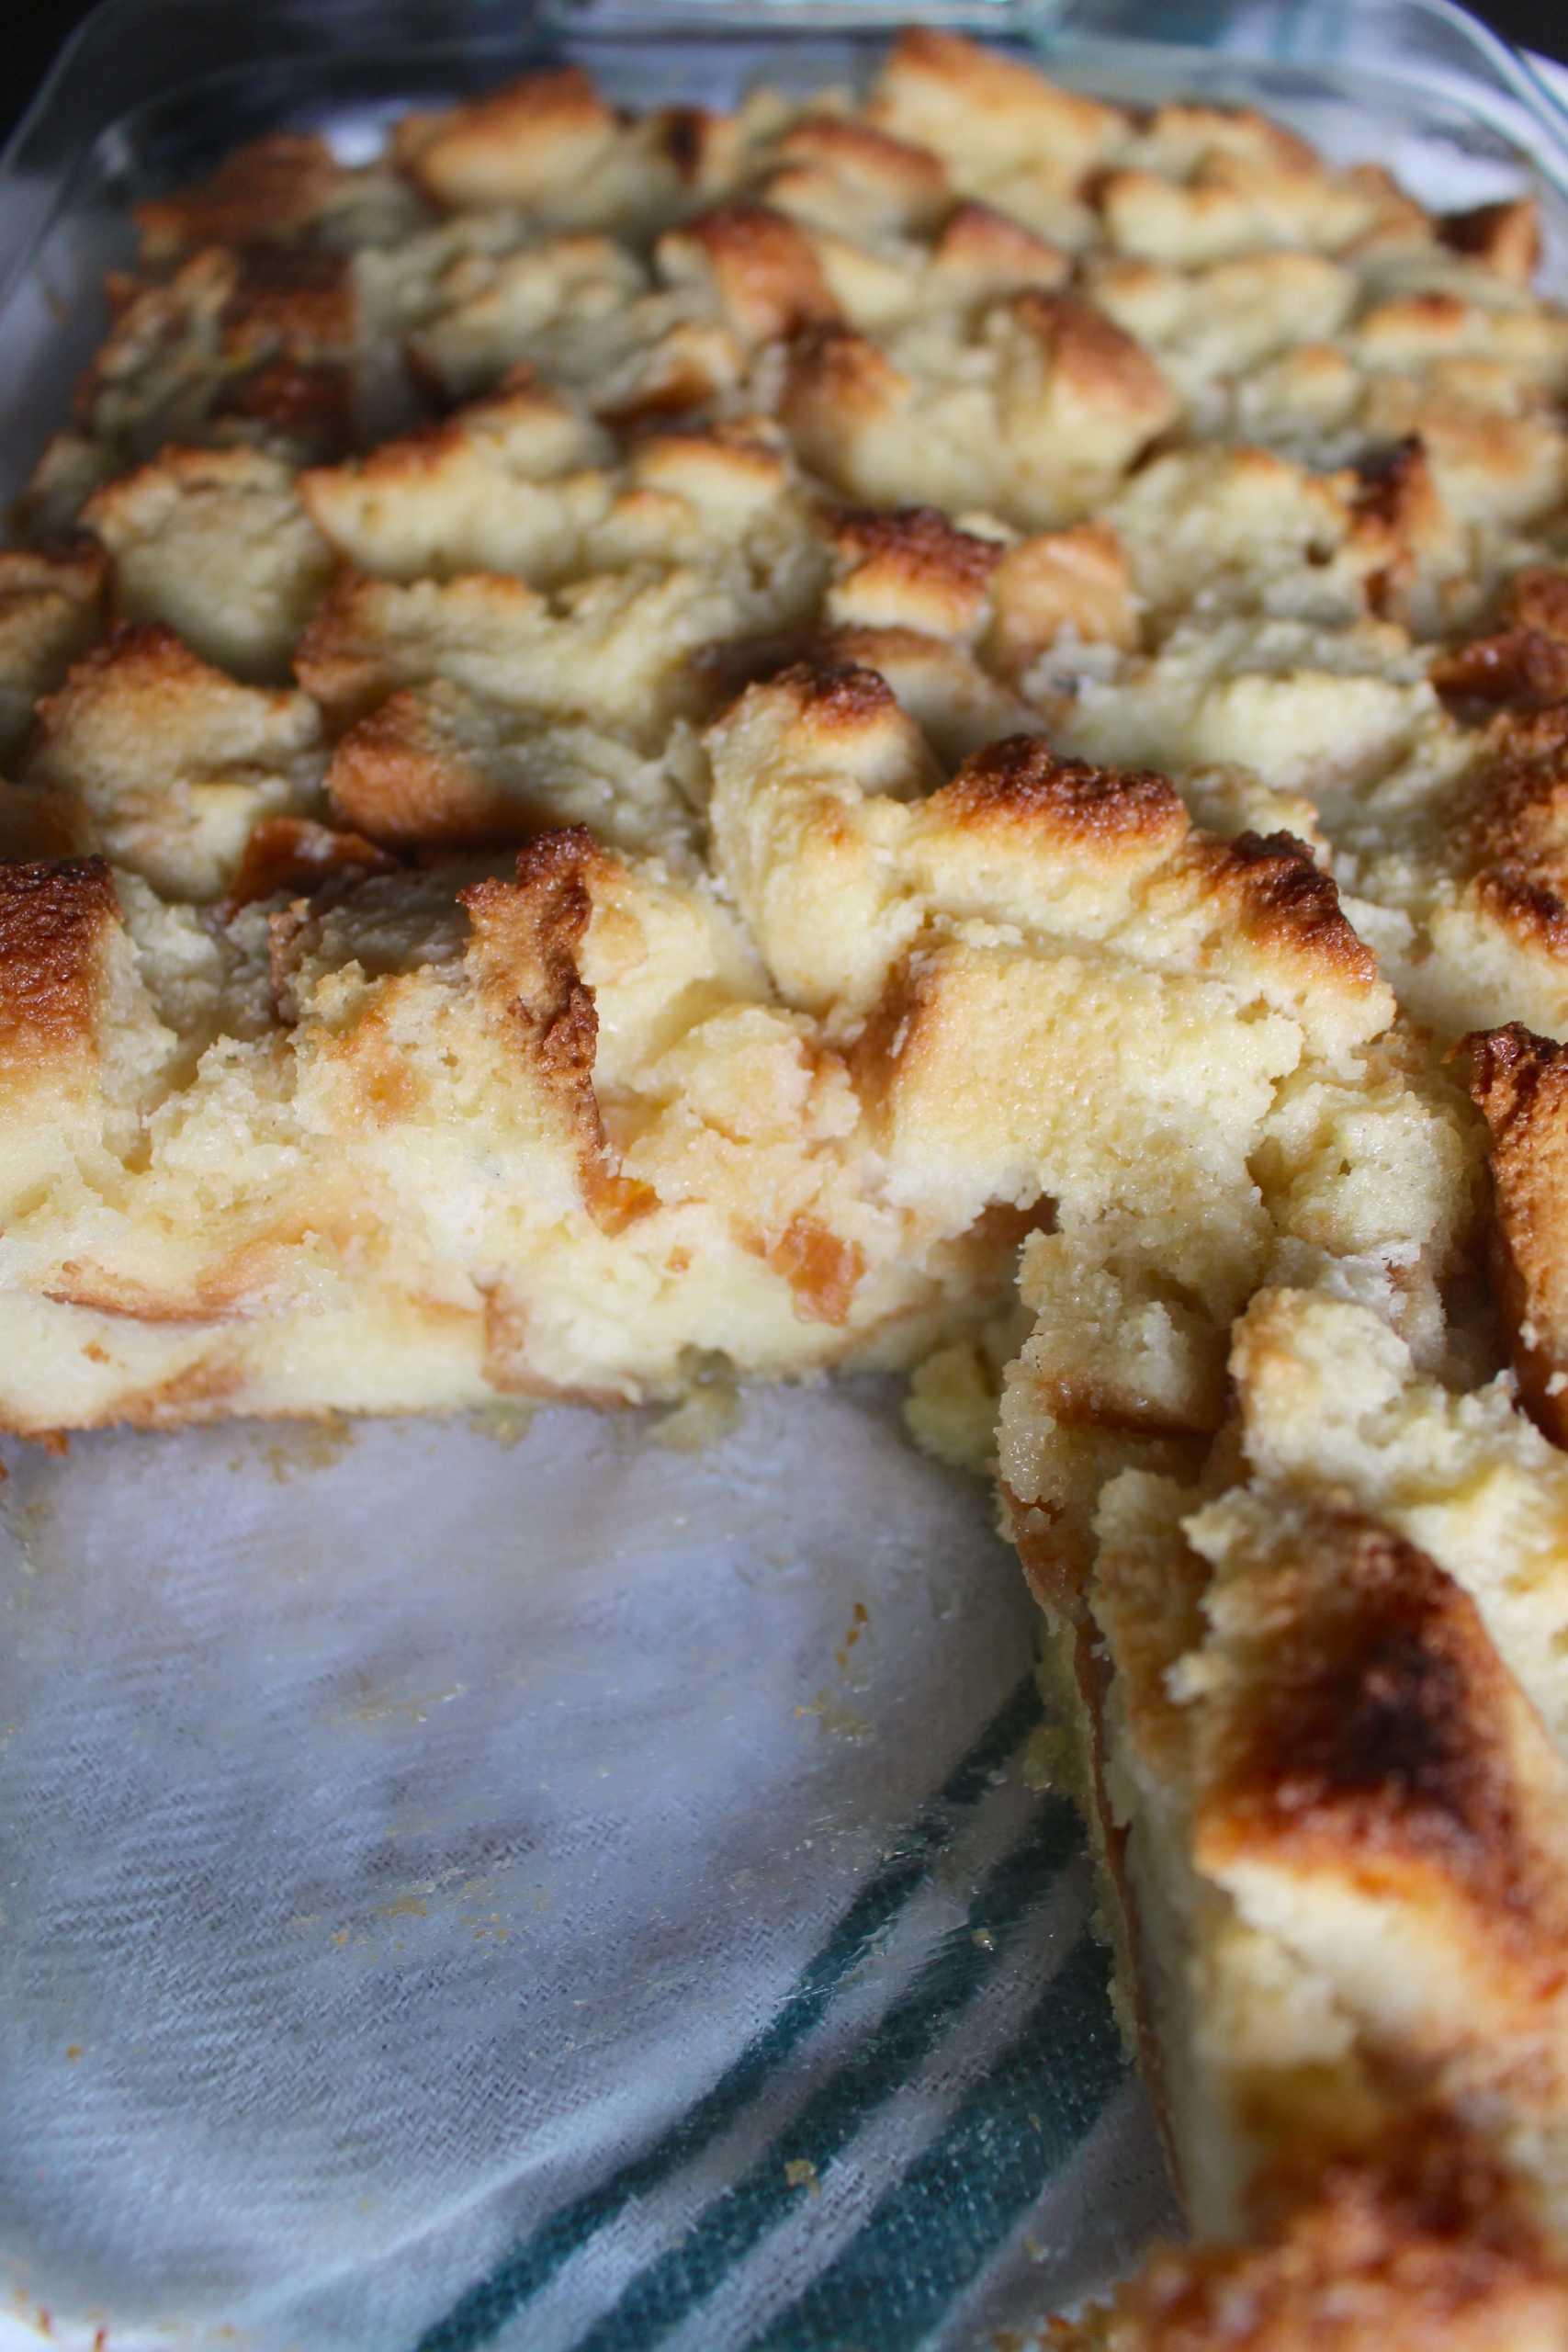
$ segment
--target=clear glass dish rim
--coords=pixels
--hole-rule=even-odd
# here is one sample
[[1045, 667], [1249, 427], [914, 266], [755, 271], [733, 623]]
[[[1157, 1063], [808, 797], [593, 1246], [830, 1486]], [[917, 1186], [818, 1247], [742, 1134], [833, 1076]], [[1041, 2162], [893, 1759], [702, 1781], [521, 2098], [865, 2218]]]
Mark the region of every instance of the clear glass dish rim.
[[[1173, 40], [1161, 30], [1169, 18], [1158, 0], [1145, 0], [1134, 33], [1096, 30], [1093, 0], [246, 0], [244, 41], [231, 58], [235, 65], [324, 55], [316, 42], [298, 40], [299, 28], [362, 24], [378, 51], [514, 45], [531, 33], [586, 38], [632, 49], [643, 42], [736, 36], [805, 40], [821, 35], [874, 38], [913, 22], [961, 28], [1034, 47], [1047, 71], [1051, 59], [1090, 68], [1095, 59], [1158, 62], [1222, 54], [1233, 70], [1308, 62], [1324, 72], [1329, 39], [1337, 66], [1388, 74], [1390, 59], [1374, 36], [1378, 23], [1394, 12], [1432, 25], [1469, 67], [1446, 95], [1470, 97], [1482, 119], [1501, 96], [1532, 134], [1528, 154], [1568, 202], [1568, 96], [1530, 52], [1509, 42], [1454, 0], [1287, 0], [1242, 11], [1241, 40]], [[147, 26], [171, 17], [215, 20], [233, 0], [99, 0], [69, 37], [0, 153], [0, 206], [11, 184], [36, 171], [53, 147], [53, 170], [117, 119], [112, 108], [96, 130], [62, 142], [60, 130], [106, 65], [145, 50]], [[1416, 96], [1422, 85], [1395, 74], [1390, 90]], [[0, 214], [0, 272], [7, 258]], [[171, 92], [182, 86], [178, 68], [167, 77]]]

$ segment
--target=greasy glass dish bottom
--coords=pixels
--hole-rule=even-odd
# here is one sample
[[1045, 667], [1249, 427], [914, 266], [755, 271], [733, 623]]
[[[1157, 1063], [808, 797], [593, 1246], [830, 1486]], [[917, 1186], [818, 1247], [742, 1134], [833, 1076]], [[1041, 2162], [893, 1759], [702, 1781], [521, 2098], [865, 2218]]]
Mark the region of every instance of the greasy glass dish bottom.
[[750, 1394], [733, 1428], [692, 1452], [665, 1442], [650, 1417], [555, 1408], [510, 1423], [259, 1427], [75, 1438], [66, 1458], [11, 1444], [0, 1499], [1, 2065], [8, 2090], [0, 2162], [15, 2342], [47, 2311], [58, 2341], [219, 2344], [330, 2347], [577, 2344], [957, 2345], [1037, 2316], [1111, 2274], [1170, 2212], [1147, 2111], [1119, 2045], [1077, 1817], [1046, 1785], [1051, 1750], [1030, 1668], [1033, 1614], [979, 1485], [923, 1459], [903, 1437], [892, 1383]]

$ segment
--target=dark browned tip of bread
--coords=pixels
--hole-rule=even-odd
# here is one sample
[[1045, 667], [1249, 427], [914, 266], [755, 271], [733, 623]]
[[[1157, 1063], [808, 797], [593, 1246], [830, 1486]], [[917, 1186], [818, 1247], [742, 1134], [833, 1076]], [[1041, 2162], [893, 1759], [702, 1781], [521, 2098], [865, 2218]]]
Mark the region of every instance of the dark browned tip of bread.
[[1290, 947], [1306, 954], [1320, 969], [1357, 987], [1372, 987], [1379, 980], [1376, 958], [1343, 913], [1335, 880], [1317, 865], [1306, 844], [1284, 831], [1264, 835], [1247, 831], [1226, 844], [1216, 844], [1218, 868], [1236, 888], [1243, 930], [1256, 945]]
[[1548, 1437], [1568, 1446], [1568, 1392], [1558, 1393], [1553, 1383], [1568, 1363], [1568, 1050], [1517, 1023], [1491, 1031], [1471, 1033], [1460, 1048], [1472, 1100], [1487, 1124], [1491, 1202], [1490, 1254], [1495, 1288], [1508, 1336], [1521, 1400]]
[[227, 915], [254, 901], [284, 892], [310, 895], [342, 878], [393, 870], [398, 861], [359, 833], [333, 829], [310, 819], [279, 815], [263, 820], [251, 833], [223, 907]]
[[907, 381], [879, 345], [856, 329], [828, 320], [804, 326], [790, 339], [783, 409], [786, 421], [800, 421], [799, 410], [808, 402], [820, 409], [819, 422], [829, 430], [836, 424], [863, 423], [894, 402]]
[[716, 273], [728, 305], [749, 331], [762, 336], [787, 336], [807, 327], [834, 321], [840, 316], [809, 237], [787, 215], [759, 204], [738, 202], [716, 207], [684, 224], [678, 235], [702, 247]]
[[1564, 840], [1563, 811], [1568, 800], [1568, 705], [1538, 709], [1510, 708], [1498, 712], [1476, 740], [1477, 751], [1450, 821], [1455, 864], [1486, 914], [1529, 949], [1555, 958], [1568, 952], [1568, 852]]
[[834, 510], [828, 518], [830, 534], [840, 553], [859, 562], [890, 562], [915, 576], [934, 575], [979, 593], [985, 589], [1006, 550], [1001, 543], [959, 528], [938, 508], [916, 505], [882, 510], [852, 506]]
[[1484, 262], [1488, 266], [1517, 284], [1528, 284], [1539, 265], [1542, 250], [1539, 211], [1532, 198], [1505, 199], [1438, 217], [1438, 233], [1442, 243], [1458, 254]]
[[682, 181], [689, 184], [698, 177], [710, 140], [714, 118], [708, 110], [696, 106], [678, 105], [666, 109], [660, 118], [663, 151]]
[[107, 926], [118, 921], [118, 905], [109, 867], [101, 857], [0, 865], [0, 1046], [18, 1063], [51, 1061], [92, 1040], [96, 1021], [99, 946]]
[[134, 214], [146, 258], [162, 262], [198, 245], [239, 245], [289, 238], [307, 227], [344, 173], [324, 140], [316, 134], [280, 132], [254, 141], [230, 154], [208, 181], [135, 206]]
[[1056, 2323], [1047, 2341], [1064, 2352], [1541, 2352], [1568, 2344], [1568, 2278], [1518, 2181], [1478, 2137], [1442, 2109], [1416, 2106], [1366, 2145], [1326, 2152], [1310, 2141], [1271, 2183], [1274, 2214], [1250, 2244], [1159, 2249], [1110, 2302], [1081, 2324]]
[[1002, 739], [972, 755], [936, 798], [962, 819], [976, 821], [1021, 820], [1040, 824], [1084, 841], [1111, 844], [1154, 838], [1179, 839], [1188, 831], [1187, 811], [1168, 779], [1149, 772], [1109, 769], [1056, 755], [1041, 736], [1022, 735]]
[[1444, 650], [1433, 663], [1431, 676], [1440, 694], [1450, 702], [1511, 703], [1528, 710], [1549, 707], [1568, 698], [1568, 572], [1545, 567], [1530, 567], [1515, 576], [1503, 598], [1497, 628]]
[[1416, 1904], [1441, 1918], [1468, 1917], [1488, 1950], [1488, 1968], [1507, 1973], [1512, 2000], [1554, 1996], [1562, 1979], [1562, 1907], [1555, 1868], [1532, 1818], [1520, 1758], [1545, 1737], [1493, 1645], [1472, 1598], [1417, 1546], [1363, 1514], [1326, 1507], [1312, 1514], [1289, 1561], [1273, 1570], [1255, 1596], [1247, 1674], [1212, 1726], [1213, 1745], [1195, 1829], [1199, 1867], [1224, 1876], [1239, 1863], [1348, 1881], [1371, 1899]]
[[781, 667], [770, 659], [772, 651], [787, 652], [790, 640], [753, 640], [750, 648], [736, 649], [740, 654], [750, 653], [750, 675], [745, 677], [738, 699], [760, 685], [793, 698], [800, 717], [818, 733], [856, 732], [897, 716], [898, 704], [891, 687], [877, 671], [854, 663], [834, 660], [816, 643]]
[[1565, 1076], [1562, 1047], [1516, 1021], [1494, 1030], [1471, 1032], [1461, 1043], [1460, 1052], [1466, 1061], [1472, 1095], [1499, 1140], [1514, 1129], [1519, 1118], [1539, 1095], [1543, 1080], [1562, 1084]]

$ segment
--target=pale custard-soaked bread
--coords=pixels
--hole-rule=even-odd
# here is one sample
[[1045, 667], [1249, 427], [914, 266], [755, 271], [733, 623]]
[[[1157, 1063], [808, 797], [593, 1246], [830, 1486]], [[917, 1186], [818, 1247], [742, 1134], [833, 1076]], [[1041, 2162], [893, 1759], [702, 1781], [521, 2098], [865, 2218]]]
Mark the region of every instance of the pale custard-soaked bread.
[[[1227, 1319], [1283, 1250], [1348, 1254], [1390, 1310], [1427, 1342], [1465, 1199], [1463, 1146], [1425, 1078], [1389, 1076], [1391, 1002], [1307, 854], [1288, 842], [1199, 834], [1163, 781], [1063, 766], [1036, 737], [1009, 737], [945, 774], [933, 745], [875, 672], [800, 664], [747, 690], [705, 732], [707, 864], [603, 847], [581, 831], [543, 833], [506, 869], [374, 870], [371, 844], [313, 826], [280, 844], [331, 877], [317, 895], [245, 899], [244, 864], [222, 905], [157, 932], [101, 865], [8, 868], [7, 1014], [31, 1092], [5, 1234], [6, 1417], [23, 1427], [240, 1410], [471, 1403], [524, 1389], [623, 1396], [671, 1393], [694, 1355], [725, 1351], [743, 1372], [776, 1375], [845, 1360], [906, 1362], [998, 1303], [1020, 1230], [1049, 1221], [1051, 1241], [1183, 1298], [1196, 1351], [1222, 1350]], [[1400, 1221], [1321, 1170], [1324, 1123], [1375, 1067], [1390, 1164], [1427, 1138]], [[193, 1064], [164, 1009], [198, 940], [249, 1009], [260, 953], [272, 1018], [254, 1035], [220, 1033]], [[230, 722], [288, 728], [290, 698], [234, 687]], [[277, 818], [246, 853], [266, 888]], [[194, 801], [204, 787], [175, 774], [154, 789]]]
[[1070, 2341], [1126, 2352], [1562, 2345], [1568, 2336], [1560, 1942], [1568, 1932], [1559, 1570], [1568, 1338], [1558, 1062], [1568, 1030], [1568, 321], [1530, 291], [1540, 239], [1528, 200], [1432, 216], [1373, 165], [1338, 171], [1260, 114], [1192, 102], [1136, 112], [1052, 86], [1018, 57], [911, 29], [869, 87], [624, 112], [569, 67], [398, 124], [382, 156], [351, 167], [314, 136], [278, 134], [139, 212], [140, 261], [110, 283], [110, 329], [21, 504], [28, 544], [0, 555], [0, 1425], [24, 1431], [268, 1413], [462, 1408], [517, 1396], [671, 1398], [722, 1363], [756, 1379], [867, 1364], [914, 1368], [911, 1424], [949, 1459], [994, 1463], [1077, 1721], [1124, 1985], [1196, 2213], [1227, 2245], [1160, 2257]]

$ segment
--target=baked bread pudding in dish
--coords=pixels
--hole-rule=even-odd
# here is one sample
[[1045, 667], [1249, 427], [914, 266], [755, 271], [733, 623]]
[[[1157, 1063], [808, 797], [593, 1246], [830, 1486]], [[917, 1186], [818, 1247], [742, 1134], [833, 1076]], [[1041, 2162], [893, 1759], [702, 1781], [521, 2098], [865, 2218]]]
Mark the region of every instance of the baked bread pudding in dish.
[[1127, 2007], [1205, 2247], [1159, 2256], [1109, 2307], [1053, 2337], [1121, 2351], [1568, 2344], [1568, 319], [1530, 291], [1539, 239], [1528, 200], [1433, 216], [1373, 165], [1337, 171], [1262, 116], [1193, 103], [1138, 114], [1054, 87], [1017, 59], [926, 30], [898, 40], [869, 90], [623, 115], [570, 69], [401, 122], [371, 164], [280, 134], [140, 211], [141, 261], [110, 284], [111, 328], [27, 490], [0, 595], [0, 1426], [23, 1434], [231, 1416], [460, 1410], [514, 1396], [674, 1400], [698, 1381], [905, 1367], [921, 1442], [998, 1473], [1004, 1514], [1046, 1613]]

